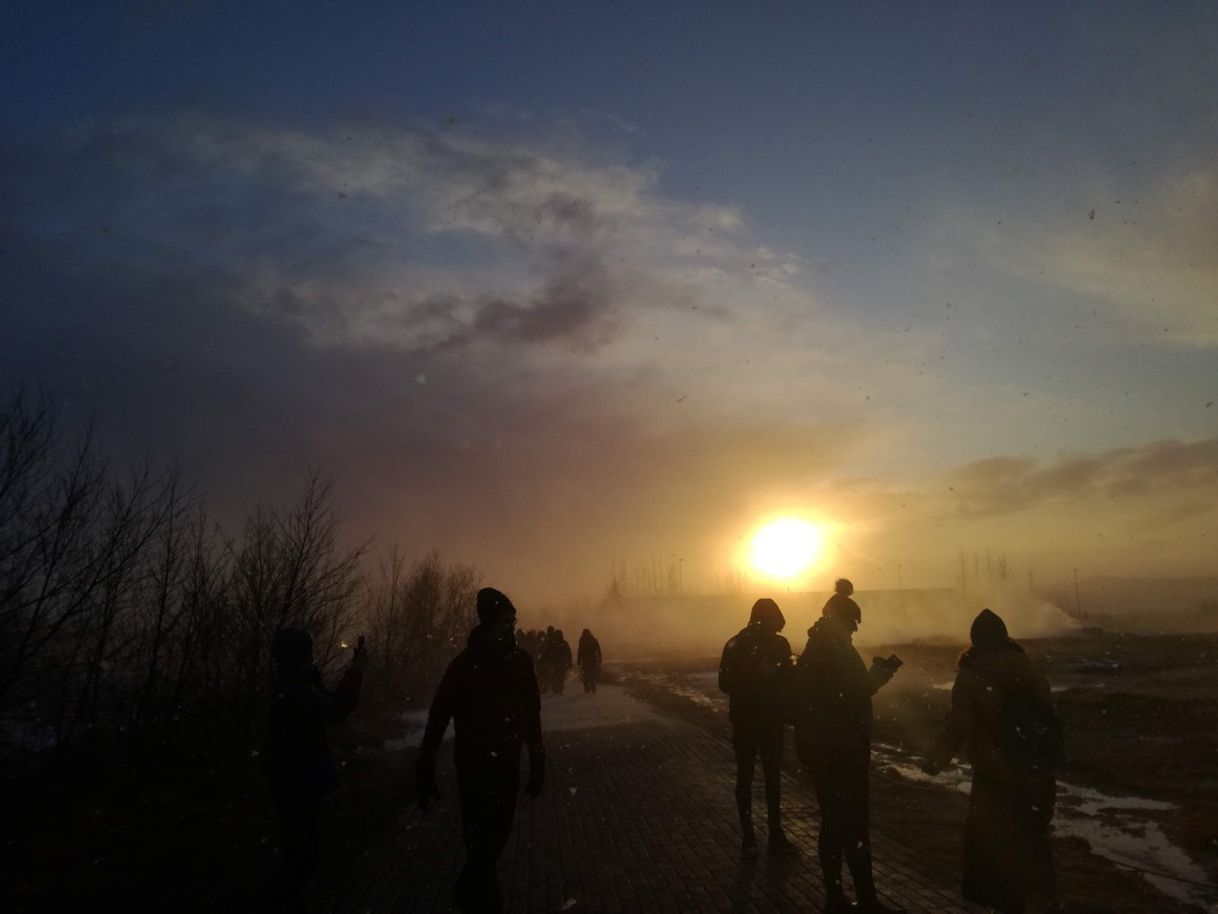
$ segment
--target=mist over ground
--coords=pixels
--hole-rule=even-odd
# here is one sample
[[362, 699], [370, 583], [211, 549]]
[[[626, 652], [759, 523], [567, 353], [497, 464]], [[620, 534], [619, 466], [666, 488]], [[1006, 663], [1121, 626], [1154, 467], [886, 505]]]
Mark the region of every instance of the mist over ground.
[[[787, 621], [784, 633], [797, 653], [803, 649], [807, 629], [819, 618], [830, 591], [759, 592], [752, 594], [642, 596], [542, 613], [521, 612], [522, 626], [553, 624], [561, 628], [572, 644], [583, 628], [590, 628], [599, 639], [607, 659], [642, 659], [668, 656], [717, 657], [725, 641], [746, 625], [753, 602], [766, 595], [777, 601]], [[1077, 632], [1081, 624], [1061, 608], [1013, 582], [963, 594], [955, 588], [855, 591], [854, 598], [863, 611], [863, 621], [853, 641], [860, 646], [925, 642], [967, 645], [971, 621], [982, 608], [990, 608], [1003, 617], [1013, 639], [1040, 638]]]

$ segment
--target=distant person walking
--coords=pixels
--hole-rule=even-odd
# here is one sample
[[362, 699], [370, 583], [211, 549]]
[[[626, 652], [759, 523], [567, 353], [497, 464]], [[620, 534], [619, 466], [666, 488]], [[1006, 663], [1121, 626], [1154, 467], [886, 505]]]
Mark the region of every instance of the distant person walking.
[[559, 695], [563, 694], [567, 677], [573, 663], [571, 647], [565, 638], [561, 629], [556, 629], [547, 646], [543, 655], [543, 660], [548, 674], [550, 691]]
[[350, 663], [333, 691], [325, 689], [320, 672], [313, 663], [313, 638], [304, 628], [285, 627], [275, 633], [271, 647], [275, 673], [263, 762], [273, 805], [280, 829], [282, 861], [274, 892], [275, 903], [284, 911], [300, 910], [302, 892], [317, 871], [320, 800], [339, 787], [339, 771], [330, 751], [326, 726], [347, 718], [358, 702], [366, 659], [364, 640], [361, 636]]
[[577, 664], [580, 670], [585, 693], [596, 693], [602, 664], [602, 654], [599, 642], [592, 634], [589, 629], [585, 628], [582, 633], [578, 643], [577, 656]]
[[1055, 772], [1064, 760], [1061, 728], [1052, 706], [1050, 685], [1020, 646], [1010, 639], [1003, 619], [987, 608], [975, 618], [970, 631], [971, 647], [960, 656], [950, 709], [936, 743], [922, 770], [935, 775], [965, 746], [971, 763], [973, 776], [965, 828], [965, 859], [962, 892], [965, 899], [1007, 914], [1040, 914], [1057, 910], [1055, 875], [1048, 830], [1054, 811], [1056, 791]]
[[477, 593], [478, 625], [471, 631], [467, 647], [450, 663], [438, 688], [431, 707], [416, 768], [416, 795], [425, 812], [433, 798], [440, 798], [435, 776], [435, 759], [450, 718], [455, 726], [454, 750], [466, 861], [453, 890], [453, 907], [468, 912], [501, 912], [502, 902], [495, 871], [512, 826], [519, 783], [521, 747], [527, 745], [530, 769], [526, 792], [536, 798], [544, 783], [545, 757], [540, 724], [540, 698], [531, 657], [514, 643], [515, 608], [506, 595], [492, 588], [484, 588]]
[[[822, 814], [818, 853], [825, 884], [827, 914], [855, 911], [859, 914], [900, 914], [879, 901], [874, 881], [869, 833], [869, 768], [873, 712], [871, 696], [890, 679], [902, 662], [895, 656], [876, 658], [869, 669], [851, 642], [861, 622], [861, 609], [852, 598], [853, 584], [841, 578], [835, 584], [835, 592], [822, 609], [822, 617], [808, 631], [808, 642], [796, 666], [792, 714], [795, 718], [797, 749], [802, 765], [810, 775]], [[850, 871], [858, 904], [852, 907], [845, 894], [842, 879], [843, 858]]]
[[553, 626], [547, 626], [545, 633], [540, 633], [537, 657], [537, 666], [536, 673], [539, 683], [540, 694], [544, 694], [550, 691], [553, 679], [552, 664], [553, 655], [551, 646], [556, 639], [556, 633]]
[[786, 638], [778, 633], [785, 627], [785, 618], [773, 599], [761, 598], [753, 604], [748, 625], [724, 645], [719, 672], [719, 688], [729, 695], [729, 711], [736, 762], [735, 794], [742, 833], [742, 849], [747, 856], [756, 853], [756, 841], [752, 815], [752, 785], [756, 759], [760, 755], [765, 787], [768, 833], [767, 850], [774, 855], [795, 855], [799, 851], [786, 837], [781, 824], [781, 766], [785, 712], [792, 671], [791, 648]]

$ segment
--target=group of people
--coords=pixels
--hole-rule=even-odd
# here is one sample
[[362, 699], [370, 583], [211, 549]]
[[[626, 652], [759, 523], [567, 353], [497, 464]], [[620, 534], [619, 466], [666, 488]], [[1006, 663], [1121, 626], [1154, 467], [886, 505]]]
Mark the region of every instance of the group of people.
[[[898, 656], [876, 657], [868, 667], [851, 642], [863, 618], [850, 581], [839, 579], [797, 662], [793, 661], [782, 612], [771, 598], [754, 603], [748, 625], [724, 645], [718, 683], [727, 694], [737, 766], [736, 797], [745, 855], [757, 852], [752, 813], [752, 782], [756, 759], [760, 754], [767, 806], [768, 850], [776, 856], [798, 853], [782, 829], [780, 776], [785, 724], [793, 725], [798, 759], [809, 776], [821, 810], [818, 855], [825, 886], [826, 913], [901, 914], [880, 901], [874, 881], [869, 830], [869, 769], [874, 695], [903, 666]], [[1049, 683], [1007, 631], [1001, 617], [986, 608], [971, 624], [971, 646], [960, 658], [951, 709], [922, 769], [933, 776], [965, 747], [974, 772], [965, 829], [966, 849], [962, 889], [965, 899], [1006, 914], [1041, 914], [1055, 910], [1055, 879], [1048, 833], [1055, 797], [1055, 771], [1062, 762], [1061, 730], [1051, 705]], [[843, 862], [850, 872], [857, 903], [847, 899], [842, 876]]]
[[[516, 629], [516, 644], [533, 658], [540, 693], [563, 694], [566, 681], [573, 664], [573, 656], [571, 648], [560, 629], [549, 626], [545, 631]], [[578, 666], [585, 693], [595, 692], [600, 676], [602, 657], [599, 642], [586, 627], [578, 641], [578, 651], [574, 658], [574, 665]]]
[[[869, 833], [869, 765], [874, 695], [903, 665], [894, 654], [866, 665], [851, 641], [863, 618], [849, 581], [841, 579], [809, 633], [804, 653], [794, 662], [781, 609], [768, 597], [754, 603], [748, 624], [723, 647], [718, 684], [728, 695], [736, 764], [736, 798], [745, 855], [757, 853], [752, 811], [752, 775], [759, 755], [765, 784], [768, 852], [792, 858], [800, 852], [783, 832], [780, 779], [785, 726], [792, 723], [798, 756], [812, 783], [822, 813], [817, 854], [824, 879], [827, 914], [902, 914], [880, 902], [874, 881]], [[1008, 914], [1040, 914], [1054, 910], [1054, 872], [1047, 833], [1055, 799], [1055, 770], [1061, 762], [1060, 728], [1052, 711], [1048, 683], [1009, 635], [1002, 620], [987, 608], [971, 626], [971, 647], [961, 656], [950, 711], [923, 769], [934, 775], [966, 746], [974, 770], [967, 821], [964, 898]], [[525, 793], [536, 798], [545, 783], [546, 759], [540, 717], [542, 682], [559, 694], [571, 664], [571, 651], [560, 631], [518, 632], [515, 606], [503, 592], [484, 587], [476, 596], [477, 623], [463, 651], [450, 663], [434, 696], [416, 764], [414, 794], [424, 811], [439, 797], [435, 763], [447, 726], [455, 723], [454, 756], [466, 859], [452, 894], [456, 909], [497, 913], [503, 906], [495, 871], [514, 819], [523, 748], [529, 760]], [[283, 833], [283, 864], [278, 896], [290, 907], [316, 867], [319, 800], [338, 786], [337, 770], [328, 749], [325, 726], [348, 715], [358, 699], [365, 654], [362, 639], [335, 690], [325, 690], [312, 659], [312, 639], [303, 629], [287, 628], [276, 634], [272, 648], [277, 668], [266, 757], [272, 797]], [[586, 692], [594, 692], [601, 663], [600, 645], [587, 628], [580, 637], [578, 657]], [[850, 871], [857, 904], [848, 900], [842, 878], [843, 863]]]

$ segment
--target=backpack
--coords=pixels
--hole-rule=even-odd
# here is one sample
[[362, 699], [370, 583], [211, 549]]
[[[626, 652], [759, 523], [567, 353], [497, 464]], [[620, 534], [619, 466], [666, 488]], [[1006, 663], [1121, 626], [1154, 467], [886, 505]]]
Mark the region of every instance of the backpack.
[[718, 682], [720, 690], [727, 693], [756, 686], [762, 677], [767, 658], [764, 645], [753, 631], [746, 629], [728, 641], [721, 662]]
[[1005, 757], [1021, 772], [1030, 776], [1049, 776], [1063, 765], [1065, 760], [1064, 741], [1061, 724], [1051, 705], [1023, 691], [1003, 690], [999, 709], [997, 742]]

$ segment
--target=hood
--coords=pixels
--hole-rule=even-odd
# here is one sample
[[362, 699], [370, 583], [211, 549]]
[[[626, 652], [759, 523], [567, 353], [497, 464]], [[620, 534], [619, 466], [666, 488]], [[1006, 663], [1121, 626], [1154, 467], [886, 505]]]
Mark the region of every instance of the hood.
[[785, 618], [775, 601], [769, 598], [761, 598], [756, 601], [751, 609], [749, 625], [758, 625], [767, 623], [776, 631], [780, 632], [785, 626]]

